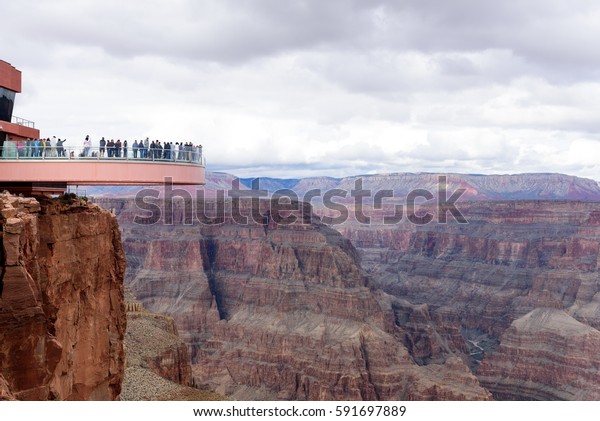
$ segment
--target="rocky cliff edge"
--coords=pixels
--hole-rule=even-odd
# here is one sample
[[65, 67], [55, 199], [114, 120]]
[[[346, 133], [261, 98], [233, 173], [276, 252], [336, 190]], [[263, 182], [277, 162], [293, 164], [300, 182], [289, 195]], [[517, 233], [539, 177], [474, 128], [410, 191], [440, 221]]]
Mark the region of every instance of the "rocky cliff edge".
[[111, 400], [119, 398], [124, 371], [124, 354], [123, 343], [126, 321], [123, 293], [123, 279], [126, 265], [117, 222], [113, 215], [97, 206], [71, 197], [59, 199], [17, 197], [4, 193], [0, 195], [0, 371], [0, 399], [39, 400]]

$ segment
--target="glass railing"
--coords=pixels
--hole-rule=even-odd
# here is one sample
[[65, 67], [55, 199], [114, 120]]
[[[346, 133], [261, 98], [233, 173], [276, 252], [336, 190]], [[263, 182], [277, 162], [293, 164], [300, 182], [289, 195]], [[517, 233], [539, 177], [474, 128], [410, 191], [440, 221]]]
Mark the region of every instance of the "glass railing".
[[35, 123], [32, 121], [22, 118], [16, 116], [12, 116], [11, 122], [15, 124], [31, 128], [35, 128]]
[[0, 147], [0, 159], [21, 160], [43, 160], [90, 161], [94, 160], [113, 161], [150, 162], [189, 164], [205, 166], [206, 162], [200, 147], [194, 147], [182, 150], [153, 148], [134, 149], [130, 147], [123, 148], [76, 147], [55, 145], [48, 147], [23, 145], [5, 141], [4, 147]]

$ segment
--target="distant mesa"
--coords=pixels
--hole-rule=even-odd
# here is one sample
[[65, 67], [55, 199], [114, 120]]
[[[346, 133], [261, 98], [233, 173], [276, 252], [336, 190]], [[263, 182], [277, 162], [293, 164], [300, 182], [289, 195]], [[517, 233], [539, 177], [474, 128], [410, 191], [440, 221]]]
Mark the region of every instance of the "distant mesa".
[[[525, 174], [490, 175], [446, 174], [448, 195], [460, 188], [466, 189], [459, 201], [544, 200], [600, 201], [600, 187], [595, 180], [562, 174], [552, 174], [531, 173]], [[310, 189], [321, 189], [323, 193], [332, 189], [341, 189], [348, 192], [348, 198], [357, 180], [361, 179], [363, 188], [371, 191], [373, 195], [380, 190], [392, 190], [396, 198], [405, 198], [413, 189], [424, 188], [436, 193], [438, 189], [438, 177], [443, 174], [425, 173], [393, 173], [387, 174], [360, 175], [341, 178], [323, 177], [309, 177], [297, 179], [285, 179], [265, 177], [258, 177], [259, 188], [271, 194], [286, 189], [294, 191], [301, 200]], [[228, 173], [206, 171], [205, 176], [205, 183], [202, 187], [207, 197], [212, 197], [216, 191], [231, 189], [236, 176]], [[140, 190], [142, 186], [114, 186], [95, 186], [86, 188], [87, 194], [99, 197], [133, 197]], [[251, 189], [257, 178], [241, 178], [239, 189]], [[196, 186], [183, 187], [191, 193], [197, 190]]]

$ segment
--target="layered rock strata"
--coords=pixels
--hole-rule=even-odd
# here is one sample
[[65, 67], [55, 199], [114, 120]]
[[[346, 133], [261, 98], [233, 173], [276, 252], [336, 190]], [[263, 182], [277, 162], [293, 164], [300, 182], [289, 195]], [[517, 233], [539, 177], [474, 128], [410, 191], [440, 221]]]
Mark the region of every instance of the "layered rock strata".
[[598, 400], [600, 396], [600, 358], [597, 351], [600, 347], [600, 331], [576, 320], [564, 311], [553, 308], [538, 308], [513, 322], [500, 338], [500, 347], [488, 358], [484, 359], [478, 371], [478, 376], [482, 383], [492, 390], [498, 399], [521, 399], [525, 397], [538, 400]]
[[461, 353], [483, 385], [499, 399], [599, 399], [597, 356], [594, 345], [600, 326], [600, 282], [598, 276], [598, 264], [600, 256], [600, 214], [598, 202], [515, 201], [463, 203], [458, 206], [469, 224], [457, 224], [449, 214], [449, 224], [437, 224], [437, 209], [423, 208], [435, 215], [434, 223], [418, 226], [405, 222], [391, 227], [380, 224], [363, 225], [351, 220], [338, 228], [359, 250], [363, 266], [371, 276], [372, 286], [420, 308], [417, 318], [403, 308], [396, 312], [396, 323], [409, 334], [407, 340], [412, 346], [414, 357], [426, 364], [435, 358], [439, 343], [447, 343], [450, 351]]
[[[368, 286], [382, 310], [385, 330], [401, 342], [413, 363], [421, 367], [432, 367], [458, 355], [498, 399], [600, 399], [593, 379], [595, 354], [582, 343], [578, 350], [565, 346], [571, 341], [578, 345], [581, 338], [592, 340], [594, 330], [582, 335], [566, 327], [564, 332], [554, 329], [557, 320], [569, 327], [575, 321], [586, 327], [600, 330], [600, 288], [598, 280], [598, 261], [600, 214], [598, 203], [579, 201], [600, 199], [600, 189], [595, 181], [557, 174], [529, 174], [492, 176], [448, 174], [448, 195], [459, 187], [466, 190], [457, 206], [470, 222], [465, 225], [457, 224], [448, 212], [449, 223], [438, 223], [437, 209], [424, 207], [421, 213], [432, 212], [434, 222], [417, 227], [406, 220], [398, 224], [384, 225], [381, 218], [394, 214], [394, 204], [386, 200], [383, 209], [373, 210], [367, 203], [362, 210], [374, 218], [368, 226], [353, 219], [334, 227], [350, 240], [358, 251], [361, 268], [368, 274]], [[342, 189], [349, 193], [360, 179], [364, 189], [392, 191], [399, 202], [415, 187], [438, 193], [439, 174], [384, 174], [340, 179], [323, 177], [298, 180], [263, 179], [260, 187], [271, 191], [293, 188], [300, 198], [311, 189]], [[220, 294], [221, 283], [213, 281], [222, 270], [202, 270], [215, 288], [187, 301], [190, 292], [170, 291], [182, 308], [202, 302], [203, 309], [212, 306], [216, 311], [203, 314], [202, 326], [228, 320], [227, 294]], [[148, 243], [136, 242], [144, 234], [139, 230], [126, 235], [132, 240], [126, 248], [137, 264], [178, 267], [175, 256], [166, 257], [157, 241], [166, 234], [159, 234], [151, 241], [155, 263], [142, 251]], [[192, 239], [204, 237], [203, 229], [198, 231], [177, 253], [201, 253], [203, 246]], [[209, 188], [230, 189], [231, 176], [212, 173]], [[552, 317], [534, 317], [536, 329], [525, 330], [517, 321], [556, 309]], [[186, 334], [188, 344], [213, 335], [212, 331]], [[320, 215], [336, 217], [336, 211], [323, 208], [317, 197], [314, 202]], [[178, 266], [179, 271], [192, 278], [197, 269], [186, 256], [189, 269]], [[154, 274], [156, 285], [167, 282], [168, 276]], [[345, 202], [351, 214], [355, 209], [354, 200], [348, 197]], [[213, 245], [221, 244], [224, 231], [214, 235]], [[582, 370], [576, 361], [589, 362], [591, 371]], [[183, 238], [190, 233], [174, 225], [175, 232]], [[233, 239], [239, 238], [241, 232], [227, 227]], [[153, 291], [145, 289], [145, 300], [153, 301]], [[539, 349], [539, 341], [548, 342], [552, 349]], [[183, 222], [184, 212], [176, 207], [177, 219]], [[260, 239], [259, 230], [245, 232]], [[553, 372], [561, 373], [559, 382], [554, 381]], [[165, 301], [158, 299], [152, 304], [161, 307]], [[241, 180], [249, 188], [252, 180]]]
[[0, 198], [1, 222], [0, 301], [0, 374], [12, 395], [19, 400], [113, 400], [119, 397], [124, 369], [123, 339], [126, 323], [123, 293], [123, 279], [126, 266], [116, 217], [96, 206], [69, 197], [68, 201], [26, 198], [2, 194]]
[[[137, 298], [151, 311], [170, 315], [176, 322], [178, 331], [190, 346], [195, 382], [207, 385], [220, 393], [242, 399], [398, 399], [486, 399], [490, 396], [480, 385], [464, 363], [444, 345], [444, 352], [427, 366], [420, 365], [410, 354], [403, 341], [403, 334], [392, 321], [397, 299], [371, 291], [358, 262], [354, 246], [334, 230], [316, 222], [305, 224], [301, 222], [311, 208], [303, 207], [290, 213], [298, 217], [298, 222], [278, 225], [269, 214], [266, 202], [252, 204], [242, 201], [241, 215], [247, 217], [253, 212], [262, 216], [258, 221], [236, 222], [229, 211], [230, 202], [225, 203], [227, 218], [220, 224], [210, 225], [207, 219], [191, 224], [186, 204], [177, 201], [168, 217], [172, 225], [163, 224], [165, 215], [154, 225], [135, 224], [133, 219], [145, 214], [131, 201], [102, 203], [116, 210], [123, 230], [124, 245], [128, 258], [127, 283]], [[209, 209], [207, 218], [224, 203], [208, 201], [202, 205]]]

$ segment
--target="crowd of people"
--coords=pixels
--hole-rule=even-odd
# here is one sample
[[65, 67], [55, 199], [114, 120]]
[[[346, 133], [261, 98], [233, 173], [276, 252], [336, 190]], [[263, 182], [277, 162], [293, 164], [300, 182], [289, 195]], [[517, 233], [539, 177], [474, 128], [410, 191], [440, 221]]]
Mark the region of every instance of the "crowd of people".
[[[57, 157], [66, 157], [64, 144], [67, 140], [54, 137], [53, 138], [31, 139], [16, 141], [16, 154], [21, 158], [34, 158]], [[11, 147], [9, 142], [5, 142], [4, 147], [7, 151]]]
[[[158, 140], [150, 141], [148, 137], [144, 140], [135, 140], [130, 148], [127, 140], [121, 141], [120, 139], [114, 140], [106, 140], [103, 136], [99, 142], [99, 157], [118, 158], [124, 157], [138, 159], [166, 160], [177, 161], [184, 161], [201, 162], [202, 158], [202, 145], [195, 145], [191, 142], [162, 142]], [[86, 139], [86, 142], [90, 141]]]
[[[81, 148], [75, 146], [65, 147], [67, 139], [51, 138], [20, 140], [16, 142], [16, 153], [19, 158], [56, 158], [67, 157], [72, 158], [81, 157], [135, 159], [161, 160], [195, 162], [202, 163], [202, 145], [195, 145], [191, 142], [162, 142], [158, 140], [151, 141], [148, 137], [144, 140], [136, 140], [130, 145], [127, 140], [106, 140], [103, 136], [98, 143], [98, 147], [93, 147], [90, 137], [86, 135]], [[5, 149], [9, 146], [5, 142]]]

